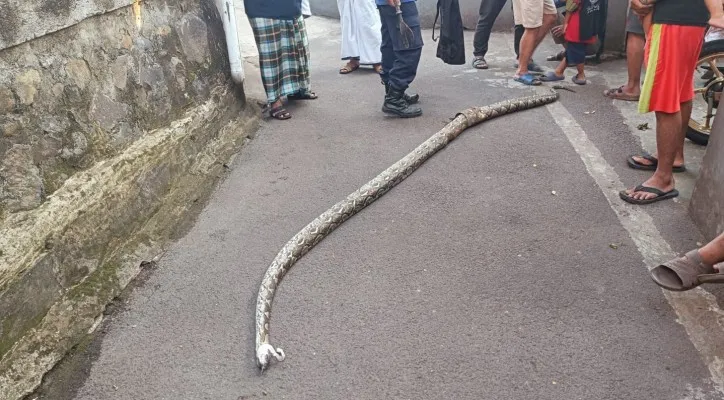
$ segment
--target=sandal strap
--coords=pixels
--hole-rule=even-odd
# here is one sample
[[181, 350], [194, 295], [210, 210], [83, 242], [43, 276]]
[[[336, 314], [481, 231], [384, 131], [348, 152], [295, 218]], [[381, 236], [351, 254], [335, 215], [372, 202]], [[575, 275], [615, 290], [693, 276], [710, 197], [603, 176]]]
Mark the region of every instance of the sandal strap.
[[641, 192], [654, 194], [660, 197], [666, 194], [666, 192], [664, 192], [656, 188], [642, 185], [639, 185], [634, 188], [634, 192]]
[[684, 288], [691, 288], [697, 286], [699, 283], [698, 278], [702, 275], [707, 275], [716, 273], [716, 270], [710, 265], [704, 264], [698, 251], [699, 250], [692, 250], [684, 256], [670, 261], [662, 265], [673, 271], [680, 279]]
[[474, 66], [472, 67], [479, 67], [477, 66], [487, 65], [487, 63], [484, 57], [477, 56], [473, 61], [472, 65]]
[[658, 163], [658, 159], [652, 156], [651, 154], [647, 153], [643, 153], [630, 156], [633, 158], [636, 157], [644, 159], [653, 163], [653, 164], [657, 164]]
[[270, 110], [270, 114], [273, 118], [280, 119], [288, 119], [292, 116], [291, 115], [284, 107], [276, 107], [278, 108], [273, 108]]

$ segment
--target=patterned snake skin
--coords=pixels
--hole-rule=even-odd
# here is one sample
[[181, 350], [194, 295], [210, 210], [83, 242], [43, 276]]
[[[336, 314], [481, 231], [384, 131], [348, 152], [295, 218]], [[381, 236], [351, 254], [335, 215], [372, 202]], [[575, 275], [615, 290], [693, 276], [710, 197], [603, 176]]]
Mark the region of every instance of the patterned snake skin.
[[263, 372], [269, 365], [272, 358], [283, 362], [285, 355], [281, 348], [275, 348], [269, 344], [269, 324], [274, 295], [282, 279], [295, 263], [336, 228], [348, 219], [375, 201], [411, 174], [430, 157], [443, 148], [467, 128], [493, 118], [555, 102], [560, 95], [553, 90], [551, 93], [538, 95], [497, 103], [490, 106], [471, 108], [457, 115], [455, 119], [444, 128], [419, 146], [409, 154], [343, 200], [336, 204], [302, 229], [282, 248], [266, 271], [257, 297], [256, 314], [256, 351], [257, 365]]

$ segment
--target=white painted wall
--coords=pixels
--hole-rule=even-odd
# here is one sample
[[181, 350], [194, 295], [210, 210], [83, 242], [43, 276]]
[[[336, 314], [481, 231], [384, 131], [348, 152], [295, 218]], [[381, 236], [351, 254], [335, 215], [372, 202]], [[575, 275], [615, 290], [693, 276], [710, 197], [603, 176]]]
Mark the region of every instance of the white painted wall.
[[[608, 27], [606, 43], [607, 49], [622, 50], [624, 46], [626, 14], [628, 7], [628, 0], [609, 0], [609, 8]], [[477, 23], [479, 8], [481, 0], [459, 0], [464, 26], [468, 29], [474, 29]], [[335, 18], [340, 18], [337, 6], [337, 0], [310, 0], [313, 14]], [[437, 0], [417, 0], [423, 28], [431, 28], [434, 20], [436, 10]], [[509, 1], [504, 7], [495, 24], [495, 30], [510, 30], [513, 26], [512, 2]]]

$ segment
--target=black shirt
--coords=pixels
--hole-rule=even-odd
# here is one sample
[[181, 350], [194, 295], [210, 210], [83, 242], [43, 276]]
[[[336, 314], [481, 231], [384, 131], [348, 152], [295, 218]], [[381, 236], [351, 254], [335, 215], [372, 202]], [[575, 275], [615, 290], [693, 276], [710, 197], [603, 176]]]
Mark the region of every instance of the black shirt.
[[706, 26], [710, 17], [704, 0], [658, 0], [655, 4], [653, 13], [653, 24], [683, 25], [690, 26]]
[[244, 0], [245, 11], [248, 17], [253, 18], [267, 18], [289, 20], [293, 20], [301, 16], [301, 0]]

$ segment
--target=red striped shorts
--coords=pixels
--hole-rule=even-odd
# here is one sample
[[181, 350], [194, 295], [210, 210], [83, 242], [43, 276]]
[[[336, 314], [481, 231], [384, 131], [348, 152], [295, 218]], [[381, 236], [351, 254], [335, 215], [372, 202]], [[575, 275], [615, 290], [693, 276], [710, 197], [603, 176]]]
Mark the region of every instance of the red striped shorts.
[[645, 78], [639, 102], [639, 113], [652, 112], [675, 113], [680, 111], [680, 104], [692, 100], [694, 96], [694, 72], [703, 43], [705, 28], [697, 26], [688, 26], [661, 24], [653, 24], [650, 30], [649, 38], [646, 45], [645, 62], [647, 66]]

